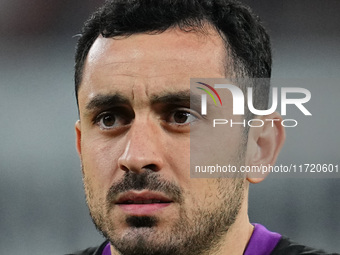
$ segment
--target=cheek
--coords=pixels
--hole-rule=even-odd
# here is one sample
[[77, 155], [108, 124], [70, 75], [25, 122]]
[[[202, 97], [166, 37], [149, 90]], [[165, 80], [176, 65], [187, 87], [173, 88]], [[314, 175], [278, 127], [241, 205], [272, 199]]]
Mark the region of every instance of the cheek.
[[191, 138], [187, 137], [183, 139], [177, 139], [172, 141], [168, 141], [164, 146], [164, 151], [163, 155], [167, 164], [162, 174], [170, 178], [175, 178], [175, 181], [179, 183], [185, 187], [190, 180], [190, 139]]
[[189, 180], [187, 188], [184, 195], [185, 197], [185, 201], [186, 205], [185, 206], [187, 213], [193, 217], [197, 216], [196, 213], [209, 210], [213, 210], [219, 206], [220, 202], [218, 191], [218, 188], [215, 182], [211, 179], [205, 179], [193, 178]]
[[218, 179], [210, 178], [212, 179], [194, 178], [190, 180], [190, 188], [188, 192], [189, 201], [190, 205], [194, 208], [200, 208], [203, 210], [211, 208], [217, 208], [227, 200], [231, 199], [235, 195], [236, 183], [235, 179], [227, 179], [229, 178]]
[[96, 186], [92, 179], [85, 177], [84, 180], [84, 186], [86, 197], [87, 204], [93, 218], [96, 222], [102, 221], [98, 219], [104, 218], [105, 211], [104, 213], [103, 209], [106, 208], [106, 195], [105, 190]]
[[190, 147], [191, 148], [190, 155], [190, 162], [191, 170], [193, 174], [201, 177], [207, 176], [208, 175], [196, 173], [196, 167], [200, 168], [204, 167], [220, 165], [220, 166], [237, 165], [239, 162], [239, 155], [242, 143], [242, 129], [238, 126], [234, 128], [227, 127], [227, 125], [222, 125], [217, 127], [210, 131], [211, 126], [207, 129], [202, 129], [193, 134], [192, 135]]
[[118, 169], [118, 160], [120, 153], [119, 147], [117, 143], [111, 139], [99, 139], [85, 140], [85, 138], [82, 142], [82, 160], [84, 176], [86, 178], [91, 182], [93, 186], [98, 186], [104, 188], [109, 188], [113, 180], [119, 172], [124, 173]]

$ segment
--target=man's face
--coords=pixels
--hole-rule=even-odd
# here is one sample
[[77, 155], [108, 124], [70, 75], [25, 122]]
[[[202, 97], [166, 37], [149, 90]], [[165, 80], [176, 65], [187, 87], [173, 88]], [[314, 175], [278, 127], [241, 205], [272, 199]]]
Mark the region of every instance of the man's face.
[[[209, 35], [172, 29], [157, 35], [140, 34], [114, 39], [98, 37], [88, 54], [78, 95], [80, 116], [80, 121], [76, 125], [78, 150], [82, 161], [85, 191], [91, 215], [96, 225], [111, 242], [113, 246], [123, 254], [197, 254], [208, 247], [216, 245], [234, 222], [238, 220], [239, 210], [243, 207], [244, 181], [240, 179], [190, 179], [190, 136], [205, 123], [198, 111], [190, 108], [190, 77], [206, 77], [223, 78], [225, 74], [224, 63], [225, 53], [223, 41], [212, 28]], [[224, 157], [232, 164], [237, 165], [241, 164], [238, 154], [241, 147], [242, 129], [237, 127], [224, 135], [224, 141], [235, 146], [216, 147], [211, 153], [212, 157]]]

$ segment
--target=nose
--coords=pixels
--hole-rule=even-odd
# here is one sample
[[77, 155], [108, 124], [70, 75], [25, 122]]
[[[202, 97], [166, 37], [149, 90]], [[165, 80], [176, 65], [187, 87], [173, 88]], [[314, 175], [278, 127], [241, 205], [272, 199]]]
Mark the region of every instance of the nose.
[[162, 146], [162, 134], [158, 127], [153, 123], [135, 123], [138, 121], [132, 124], [132, 125], [127, 135], [127, 140], [125, 148], [123, 154], [119, 157], [118, 162], [119, 168], [124, 171], [131, 171], [135, 173], [141, 173], [148, 169], [154, 171], [159, 171], [163, 168]]

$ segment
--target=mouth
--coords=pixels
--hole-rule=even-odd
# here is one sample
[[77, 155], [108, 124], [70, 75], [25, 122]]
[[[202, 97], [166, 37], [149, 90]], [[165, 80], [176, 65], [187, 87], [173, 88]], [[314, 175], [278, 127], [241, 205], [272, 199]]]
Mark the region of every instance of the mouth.
[[156, 200], [158, 199], [145, 200], [141, 198], [140, 200], [130, 200], [124, 201], [120, 203], [116, 203], [119, 204], [147, 204], [164, 203], [170, 203], [166, 201]]
[[148, 216], [152, 215], [161, 210], [169, 206], [174, 202], [169, 198], [163, 194], [157, 192], [145, 191], [138, 192], [130, 191], [119, 196], [115, 204], [125, 213], [130, 215], [139, 216]]

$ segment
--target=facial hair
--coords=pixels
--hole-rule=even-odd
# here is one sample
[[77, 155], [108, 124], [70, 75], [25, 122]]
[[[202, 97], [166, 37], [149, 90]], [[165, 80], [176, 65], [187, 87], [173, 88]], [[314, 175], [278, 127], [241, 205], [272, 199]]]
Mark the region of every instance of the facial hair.
[[[84, 183], [88, 205], [90, 210], [90, 214], [96, 227], [110, 242], [120, 254], [125, 255], [191, 255], [208, 254], [213, 249], [218, 249], [221, 240], [226, 234], [231, 226], [235, 221], [240, 210], [244, 194], [244, 179], [233, 178], [229, 179], [215, 179], [218, 192], [211, 203], [202, 205], [198, 204], [189, 208], [184, 208], [184, 197], [188, 197], [188, 192], [184, 192], [177, 184], [161, 178], [159, 174], [150, 170], [147, 170], [141, 174], [137, 174], [132, 172], [127, 172], [122, 179], [112, 185], [107, 194], [105, 201], [100, 200], [94, 201], [93, 191], [90, 180], [84, 177]], [[161, 192], [169, 197], [175, 202], [179, 204], [179, 219], [166, 231], [160, 231], [156, 228], [160, 223], [159, 217], [149, 216], [138, 217], [136, 216], [129, 216], [125, 220], [131, 230], [125, 236], [118, 236], [115, 222], [111, 218], [107, 216], [112, 209], [115, 200], [119, 193], [126, 192], [130, 190], [142, 190], [144, 189]]]

